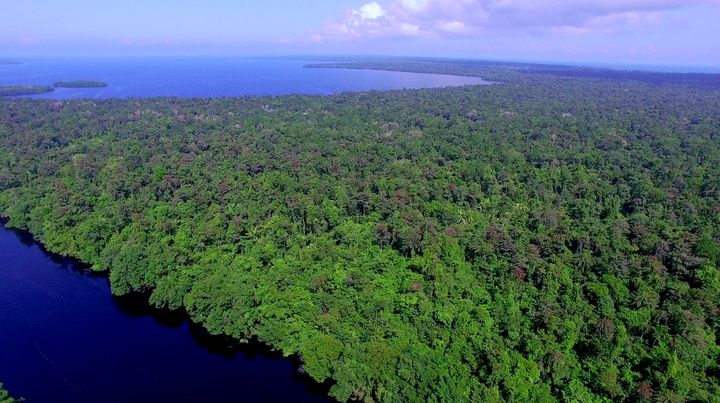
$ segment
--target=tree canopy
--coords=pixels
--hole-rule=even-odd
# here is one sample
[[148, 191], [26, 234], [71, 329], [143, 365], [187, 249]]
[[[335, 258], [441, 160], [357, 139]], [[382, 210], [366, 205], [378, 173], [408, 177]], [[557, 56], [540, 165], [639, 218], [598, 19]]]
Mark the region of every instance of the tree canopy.
[[3, 384], [1, 382], [0, 385], [0, 403], [16, 403], [16, 400], [10, 396], [9, 392], [3, 388]]
[[0, 100], [0, 211], [10, 226], [26, 228], [51, 251], [81, 259], [97, 270], [109, 270], [114, 294], [145, 293], [158, 308], [183, 309], [213, 334], [227, 334], [241, 341], [257, 338], [289, 355], [300, 355], [305, 371], [314, 379], [331, 383], [330, 394], [338, 400], [460, 402], [471, 401], [717, 401], [720, 397], [720, 154], [720, 89], [686, 83], [498, 71], [489, 77], [502, 85], [333, 95], [206, 99], [163, 98], [65, 101], [12, 99]]

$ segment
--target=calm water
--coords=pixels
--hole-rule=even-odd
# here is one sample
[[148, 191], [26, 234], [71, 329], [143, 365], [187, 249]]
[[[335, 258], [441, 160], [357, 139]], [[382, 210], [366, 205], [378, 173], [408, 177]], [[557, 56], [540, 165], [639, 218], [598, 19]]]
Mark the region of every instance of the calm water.
[[298, 93], [322, 95], [350, 91], [356, 92], [374, 90], [423, 88], [485, 84], [490, 84], [478, 78], [441, 75], [361, 70], [319, 69], [303, 68], [306, 62], [297, 60], [271, 59], [227, 58], [223, 59], [111, 59], [89, 60], [27, 60], [22, 65], [0, 65], [0, 85], [49, 85], [56, 81], [79, 80], [102, 80], [110, 85], [106, 88], [74, 89], [58, 89], [52, 93], [38, 95], [33, 97], [62, 99], [75, 98], [146, 97], [156, 96], [211, 97], [254, 95], [276, 95]]
[[163, 314], [151, 311], [143, 301], [119, 300], [112, 297], [106, 277], [88, 274], [82, 266], [46, 253], [26, 233], [12, 231], [0, 226], [0, 378], [15, 396], [25, 397], [28, 402], [255, 402], [289, 401], [298, 402], [317, 402], [328, 401], [320, 387], [297, 374], [296, 363], [258, 347], [238, 349], [225, 339], [210, 337], [178, 315]]

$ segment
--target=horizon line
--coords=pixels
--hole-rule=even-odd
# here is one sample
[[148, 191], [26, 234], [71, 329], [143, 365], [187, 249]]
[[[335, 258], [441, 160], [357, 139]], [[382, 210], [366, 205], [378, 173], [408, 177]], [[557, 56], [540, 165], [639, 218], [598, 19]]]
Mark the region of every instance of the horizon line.
[[[720, 64], [696, 64], [637, 62], [600, 61], [537, 59], [507, 58], [479, 58], [464, 56], [431, 56], [423, 55], [359, 54], [305, 53], [275, 53], [219, 54], [178, 53], [176, 54], [105, 54], [97, 55], [85, 54], [63, 55], [0, 55], [0, 61], [62, 60], [134, 59], [177, 59], [181, 58], [200, 59], [207, 59], [292, 58], [314, 57], [329, 58], [362, 58], [419, 60], [485, 62], [532, 64], [578, 67], [601, 68], [654, 72], [677, 73], [720, 74]], [[713, 70], [711, 71], [643, 70], [644, 68], [679, 69], [687, 69], [691, 68]]]

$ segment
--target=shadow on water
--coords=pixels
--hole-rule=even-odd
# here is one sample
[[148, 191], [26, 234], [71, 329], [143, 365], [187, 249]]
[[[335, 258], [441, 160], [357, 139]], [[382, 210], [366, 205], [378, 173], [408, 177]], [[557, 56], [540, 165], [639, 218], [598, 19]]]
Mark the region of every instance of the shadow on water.
[[107, 278], [106, 273], [98, 272], [92, 270], [91, 266], [74, 258], [64, 256], [48, 251], [45, 247], [39, 240], [35, 239], [29, 231], [25, 230], [6, 226], [7, 222], [7, 218], [0, 218], [0, 225], [6, 230], [12, 233], [24, 246], [31, 247], [36, 247], [40, 249], [45, 257], [64, 270], [70, 270], [87, 277], [94, 278]]
[[189, 331], [195, 343], [209, 353], [232, 359], [239, 355], [246, 360], [252, 360], [258, 357], [262, 357], [269, 360], [289, 360], [296, 369], [294, 376], [294, 381], [303, 382], [312, 394], [325, 397], [328, 395], [332, 382], [319, 383], [308, 376], [302, 368], [302, 359], [297, 356], [286, 357], [279, 351], [260, 341], [256, 337], [244, 342], [226, 335], [215, 335], [210, 333], [202, 326], [189, 320], [189, 316], [183, 308], [174, 310], [155, 308], [149, 301], [149, 295], [142, 293], [132, 293], [124, 296], [114, 296], [113, 300], [122, 310], [126, 314], [136, 318], [151, 317], [159, 324], [172, 328], [181, 328], [186, 322], [189, 327]]
[[[132, 293], [124, 296], [112, 296], [113, 301], [123, 314], [133, 318], [152, 318], [157, 324], [168, 328], [181, 329], [186, 323], [194, 343], [210, 354], [222, 356], [228, 359], [240, 358], [246, 360], [253, 360], [259, 357], [272, 361], [283, 360], [289, 360], [295, 370], [293, 380], [305, 385], [310, 394], [331, 401], [327, 396], [332, 382], [319, 383], [308, 376], [302, 368], [302, 361], [299, 356], [284, 357], [282, 353], [254, 338], [246, 342], [241, 341], [226, 335], [213, 335], [200, 325], [192, 322], [184, 309], [171, 310], [154, 307], [149, 301], [149, 293]], [[0, 218], [0, 226], [12, 234], [25, 246], [38, 248], [44, 255], [61, 269], [71, 271], [85, 278], [103, 280], [107, 286], [110, 293], [109, 279], [106, 273], [93, 271], [91, 266], [72, 258], [56, 254], [49, 251], [26, 230], [6, 227], [7, 219]]]

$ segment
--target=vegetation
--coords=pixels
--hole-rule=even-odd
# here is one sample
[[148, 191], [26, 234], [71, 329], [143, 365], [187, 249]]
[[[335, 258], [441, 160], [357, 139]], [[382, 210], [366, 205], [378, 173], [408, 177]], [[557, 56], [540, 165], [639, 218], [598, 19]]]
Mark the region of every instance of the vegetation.
[[381, 62], [375, 61], [354, 60], [350, 61], [313, 63], [307, 64], [305, 68], [329, 68], [404, 71], [409, 72], [445, 74], [468, 76], [477, 76], [496, 80], [521, 81], [527, 81], [529, 75], [548, 75], [564, 77], [636, 81], [657, 84], [676, 84], [720, 88], [720, 74], [692, 73], [681, 74], [673, 73], [620, 70], [604, 68], [595, 68], [575, 66], [544, 65], [540, 64], [481, 61], [470, 60], [466, 61], [449, 60], [444, 62], [433, 59], [421, 60], [401, 58]]
[[8, 96], [31, 95], [46, 93], [54, 91], [54, 88], [49, 86], [27, 85], [16, 85], [12, 86], [0, 86], [0, 97]]
[[[98, 270], [108, 270], [115, 294], [144, 293], [155, 306], [182, 309], [212, 332], [246, 340], [255, 337], [303, 361], [304, 371], [317, 380], [332, 382], [330, 393], [339, 400], [460, 402], [471, 401], [718, 401], [720, 397], [720, 119], [720, 89], [688, 83], [682, 77], [665, 84], [615, 78], [560, 77], [507, 66], [477, 66], [473, 74], [505, 83], [500, 85], [339, 95], [209, 99], [166, 98], [59, 102], [27, 99], [0, 100], [0, 211], [10, 226], [27, 228], [53, 252], [78, 257]], [[422, 64], [424, 70], [450, 70], [447, 64]]]
[[3, 384], [1, 382], [0, 385], [0, 403], [16, 403], [16, 400], [10, 396], [9, 392], [3, 388]]
[[32, 85], [24, 85], [0, 86], [0, 97], [10, 96], [33, 95], [52, 92], [57, 88], [84, 88], [107, 87], [106, 83], [100, 81], [86, 80], [79, 80], [77, 81], [63, 81], [55, 82], [52, 86]]
[[109, 85], [106, 83], [101, 81], [91, 80], [76, 80], [74, 81], [59, 81], [54, 83], [52, 87], [59, 88], [91, 88], [106, 87]]

